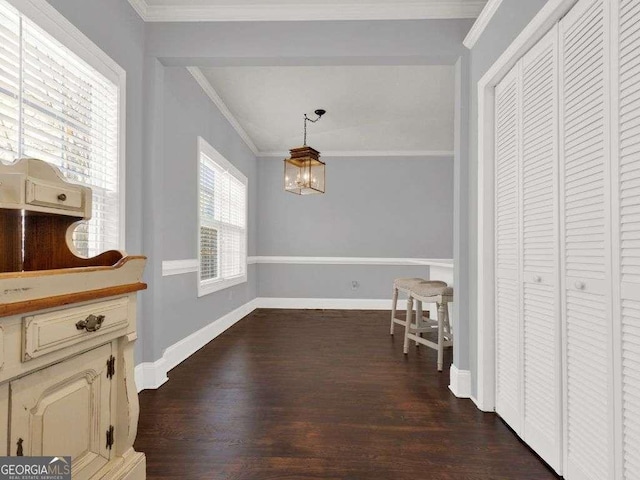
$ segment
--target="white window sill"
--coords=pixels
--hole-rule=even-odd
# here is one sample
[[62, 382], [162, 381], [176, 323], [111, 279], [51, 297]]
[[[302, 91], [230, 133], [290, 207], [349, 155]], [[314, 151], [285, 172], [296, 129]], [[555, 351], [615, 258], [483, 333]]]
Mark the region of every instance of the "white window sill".
[[199, 282], [198, 289], [198, 297], [200, 297], [234, 286], [247, 282], [247, 275], [245, 275], [223, 280], [211, 281]]

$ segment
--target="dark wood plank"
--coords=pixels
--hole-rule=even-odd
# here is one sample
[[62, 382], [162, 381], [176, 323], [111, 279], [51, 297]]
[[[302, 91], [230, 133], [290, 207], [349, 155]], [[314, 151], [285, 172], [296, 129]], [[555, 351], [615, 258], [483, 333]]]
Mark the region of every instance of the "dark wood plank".
[[23, 268], [27, 271], [36, 271], [69, 268], [101, 266], [112, 266], [118, 263], [123, 257], [122, 252], [111, 250], [90, 258], [77, 257], [69, 248], [67, 241], [67, 233], [70, 227], [81, 219], [74, 217], [30, 212], [24, 217], [25, 225], [25, 235]]
[[[400, 327], [394, 339], [388, 335], [388, 312], [273, 310], [264, 309], [254, 312], [169, 373], [170, 381], [156, 391], [143, 391], [140, 396], [141, 411], [136, 449], [147, 454], [148, 479], [245, 479], [464, 480], [538, 480], [558, 478], [493, 414], [481, 413], [470, 400], [458, 400], [448, 391], [449, 374], [436, 372], [436, 351], [413, 347], [408, 358], [403, 355]], [[450, 350], [445, 358], [451, 362]]]
[[17, 210], [12, 210], [0, 209], [0, 272], [12, 272], [22, 270], [22, 221], [21, 212]]

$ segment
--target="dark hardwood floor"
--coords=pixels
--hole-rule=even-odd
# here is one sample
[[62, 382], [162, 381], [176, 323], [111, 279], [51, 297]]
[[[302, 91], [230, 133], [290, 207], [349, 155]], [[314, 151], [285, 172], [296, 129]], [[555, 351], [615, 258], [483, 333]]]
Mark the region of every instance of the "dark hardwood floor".
[[[143, 391], [140, 396], [141, 410], [136, 449], [146, 453], [148, 479], [243, 479], [464, 480], [497, 479], [538, 480], [558, 478], [493, 414], [481, 413], [470, 400], [458, 400], [448, 391], [449, 373], [437, 373], [435, 350], [412, 347], [408, 359], [402, 353], [402, 328], [397, 326], [395, 339], [388, 335], [388, 312], [274, 310], [262, 309], [248, 316], [169, 373], [170, 381], [156, 391]], [[445, 357], [448, 365], [452, 359], [450, 350]]]

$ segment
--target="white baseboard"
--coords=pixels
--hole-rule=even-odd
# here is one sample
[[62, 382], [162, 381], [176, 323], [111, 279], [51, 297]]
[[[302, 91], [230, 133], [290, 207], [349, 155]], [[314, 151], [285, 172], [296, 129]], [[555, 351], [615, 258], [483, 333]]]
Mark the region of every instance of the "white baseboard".
[[154, 362], [145, 362], [140, 364], [135, 367], [134, 374], [137, 390], [139, 392], [145, 389], [157, 389], [168, 381], [166, 363], [165, 359], [162, 358]]
[[477, 398], [472, 395], [471, 394], [470, 398], [474, 403], [478, 409], [484, 412], [495, 412], [495, 408], [491, 407], [485, 407]]
[[[391, 299], [333, 299], [311, 298], [282, 298], [260, 297], [245, 304], [167, 348], [164, 352], [162, 358], [153, 362], [141, 363], [135, 367], [135, 380], [138, 391], [146, 389], [156, 389], [163, 385], [168, 379], [167, 373], [172, 369], [254, 310], [260, 308], [302, 309], [385, 310], [391, 310]], [[398, 301], [398, 311], [406, 308], [406, 302]]]
[[236, 323], [257, 308], [257, 299], [254, 299], [220, 318], [167, 348], [164, 352], [162, 358], [154, 362], [141, 363], [135, 367], [135, 379], [138, 392], [145, 389], [157, 389], [168, 380], [167, 373], [179, 364]]
[[458, 398], [471, 398], [471, 375], [469, 370], [460, 370], [453, 364], [450, 369], [450, 383], [449, 388], [454, 395]]
[[[261, 297], [256, 299], [258, 303], [258, 308], [306, 309], [341, 309], [348, 310], [357, 309], [380, 310], [391, 310], [391, 299], [336, 299], [314, 298], [283, 298]], [[406, 302], [398, 301], [398, 309], [404, 308]]]

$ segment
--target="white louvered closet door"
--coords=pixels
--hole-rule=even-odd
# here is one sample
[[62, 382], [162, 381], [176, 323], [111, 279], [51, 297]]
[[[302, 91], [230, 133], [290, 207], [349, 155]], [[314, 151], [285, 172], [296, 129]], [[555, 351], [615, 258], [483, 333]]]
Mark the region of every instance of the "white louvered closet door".
[[522, 321], [524, 422], [522, 437], [539, 455], [557, 471], [561, 473], [562, 445], [562, 400], [561, 335], [559, 282], [558, 132], [558, 29], [557, 25], [521, 59], [522, 95], [521, 203], [522, 207]]
[[569, 480], [601, 480], [614, 478], [613, 382], [611, 279], [610, 126], [610, 94], [609, 13], [611, 0], [580, 0], [560, 23], [560, 193], [562, 272], [562, 303], [564, 328], [565, 474]]
[[617, 477], [626, 480], [640, 479], [640, 3], [636, 0], [615, 0], [612, 14], [613, 20], [613, 119], [614, 138], [612, 144], [613, 173], [614, 263], [614, 304], [616, 335], [615, 349], [618, 384], [616, 390], [621, 393], [618, 399], [618, 418], [620, 446], [619, 464], [621, 473]]
[[520, 328], [520, 290], [519, 279], [520, 257], [519, 160], [520, 141], [519, 114], [520, 97], [519, 64], [496, 86], [495, 109], [495, 191], [496, 287], [495, 291], [496, 331], [496, 412], [520, 435], [522, 428], [522, 408]]

